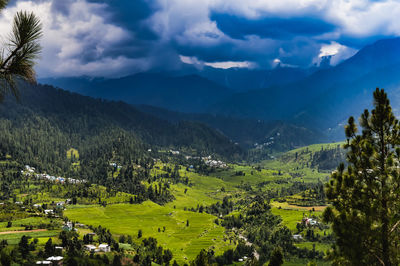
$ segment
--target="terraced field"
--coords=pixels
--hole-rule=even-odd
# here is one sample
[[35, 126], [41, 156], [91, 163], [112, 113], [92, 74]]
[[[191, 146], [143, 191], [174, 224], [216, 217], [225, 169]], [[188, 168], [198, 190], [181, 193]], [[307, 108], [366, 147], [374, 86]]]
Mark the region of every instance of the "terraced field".
[[[85, 224], [96, 226], [100, 225], [109, 229], [114, 234], [118, 234], [132, 235], [134, 239], [137, 239], [138, 230], [142, 229], [143, 237], [155, 237], [163, 247], [171, 249], [177, 261], [182, 262], [192, 260], [195, 258], [201, 249], [215, 248], [217, 255], [232, 246], [228, 240], [224, 241], [224, 228], [214, 223], [215, 216], [203, 213], [197, 213], [175, 209], [170, 207], [160, 206], [151, 202], [146, 202], [136, 205], [124, 204], [108, 205], [107, 207], [93, 206], [79, 206], [65, 210], [65, 216], [74, 221], [78, 221]], [[189, 226], [185, 225], [189, 219]], [[157, 232], [159, 227], [162, 232]], [[165, 225], [165, 232], [162, 231]]]

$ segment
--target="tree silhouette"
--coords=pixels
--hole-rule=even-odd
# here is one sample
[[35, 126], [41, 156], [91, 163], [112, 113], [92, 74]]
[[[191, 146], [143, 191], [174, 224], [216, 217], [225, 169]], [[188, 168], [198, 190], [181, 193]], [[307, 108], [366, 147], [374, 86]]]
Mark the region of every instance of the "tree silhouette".
[[[20, 11], [15, 15], [11, 33], [8, 38], [7, 42], [0, 53], [0, 101], [4, 100], [5, 95], [10, 91], [17, 99], [19, 96], [18, 87], [17, 89], [16, 79], [22, 79], [31, 82], [36, 82], [35, 76], [35, 72], [33, 68], [36, 59], [41, 51], [41, 47], [38, 41], [42, 34], [42, 26], [39, 19], [32, 13], [23, 11]], [[8, 0], [0, 0], [0, 10], [4, 9], [8, 2]]]

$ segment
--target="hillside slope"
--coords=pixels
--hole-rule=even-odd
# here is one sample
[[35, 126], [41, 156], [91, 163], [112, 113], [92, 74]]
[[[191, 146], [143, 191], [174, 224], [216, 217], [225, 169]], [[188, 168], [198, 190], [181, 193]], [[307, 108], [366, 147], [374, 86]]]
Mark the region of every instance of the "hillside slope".
[[47, 86], [33, 86], [24, 84], [20, 86], [21, 96], [19, 104], [9, 96], [0, 106], [0, 150], [3, 155], [10, 154], [28, 164], [37, 165], [66, 170], [66, 151], [72, 147], [76, 148], [81, 154], [81, 160], [89, 160], [93, 162], [100, 158], [124, 160], [138, 160], [148, 158], [147, 148], [166, 149], [180, 149], [192, 154], [205, 155], [213, 154], [227, 158], [233, 158], [241, 155], [243, 151], [222, 134], [200, 123], [188, 122], [172, 123], [141, 112], [129, 105], [121, 102], [114, 102], [99, 100]]
[[51, 84], [55, 86], [89, 96], [111, 100], [120, 100], [130, 104], [144, 104], [156, 106], [172, 110], [184, 112], [204, 112], [210, 105], [222, 100], [232, 94], [233, 92], [225, 87], [196, 75], [190, 75], [178, 77], [172, 77], [161, 74], [149, 73], [141, 73], [117, 79], [101, 79], [75, 78], [53, 79], [45, 79], [39, 80], [43, 83]]
[[270, 148], [276, 151], [284, 151], [314, 143], [320, 142], [325, 140], [325, 136], [316, 130], [310, 130], [304, 127], [297, 126], [281, 121], [276, 121], [266, 122], [261, 120], [249, 119], [242, 119], [233, 117], [229, 117], [221, 115], [203, 114], [197, 114], [181, 113], [146, 105], [141, 105], [136, 107], [142, 111], [171, 122], [191, 121], [195, 121], [203, 123], [221, 132], [225, 135], [245, 148], [250, 148], [267, 143], [271, 143]]

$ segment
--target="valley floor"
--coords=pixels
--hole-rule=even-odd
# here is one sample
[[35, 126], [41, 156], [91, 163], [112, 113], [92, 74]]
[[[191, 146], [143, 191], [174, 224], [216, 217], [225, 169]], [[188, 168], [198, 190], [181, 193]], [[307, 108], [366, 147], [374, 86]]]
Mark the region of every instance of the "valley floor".
[[[173, 200], [161, 206], [149, 200], [141, 203], [132, 202], [134, 195], [120, 192], [108, 195], [109, 191], [102, 187], [93, 185], [91, 189], [104, 196], [100, 205], [97, 198], [79, 197], [76, 204], [66, 204], [62, 215], [75, 224], [85, 224], [82, 228], [76, 228], [80, 238], [89, 233], [99, 226], [110, 231], [115, 240], [129, 236], [138, 246], [144, 238], [152, 237], [165, 249], [172, 250], [173, 258], [179, 264], [189, 263], [196, 259], [202, 249], [212, 250], [215, 256], [224, 255], [227, 250], [236, 248], [241, 239], [251, 237], [252, 231], [261, 229], [243, 227], [238, 230], [227, 225], [228, 219], [242, 219], [256, 202], [257, 197], [261, 195], [270, 201], [271, 211], [271, 219], [281, 219], [276, 228], [289, 228], [290, 239], [295, 238], [294, 245], [298, 250], [296, 254], [285, 256], [285, 265], [300, 265], [316, 259], [319, 266], [328, 264], [322, 258], [330, 246], [331, 232], [329, 227], [321, 222], [321, 213], [326, 206], [321, 189], [329, 177], [329, 171], [325, 171], [312, 164], [317, 151], [336, 149], [338, 144], [329, 144], [308, 147], [285, 153], [277, 159], [253, 165], [231, 165], [227, 168], [215, 169], [206, 173], [199, 173], [186, 166], [179, 166], [179, 177], [186, 182], [169, 182]], [[0, 239], [6, 239], [11, 246], [18, 243], [23, 234], [38, 239], [38, 246], [43, 246], [50, 237], [54, 243], [61, 243], [59, 237], [64, 222], [59, 218], [40, 214], [35, 210], [36, 215], [26, 215], [21, 208], [21, 218], [13, 218], [11, 228], [7, 222], [0, 223]], [[48, 184], [48, 181], [31, 181], [27, 188], [18, 190], [15, 201], [28, 202], [43, 205], [66, 201], [62, 194], [69, 189], [58, 184]], [[161, 176], [167, 173], [167, 167], [174, 168], [173, 164], [158, 162], [151, 171], [151, 176]], [[135, 253], [127, 242], [120, 242], [120, 247], [133, 257]], [[254, 253], [263, 256], [262, 248], [256, 244], [262, 242], [256, 238], [254, 244], [248, 239], [246, 245], [253, 244], [258, 250]], [[45, 185], [48, 191], [40, 190]], [[26, 230], [26, 226], [31, 226], [30, 230]]]

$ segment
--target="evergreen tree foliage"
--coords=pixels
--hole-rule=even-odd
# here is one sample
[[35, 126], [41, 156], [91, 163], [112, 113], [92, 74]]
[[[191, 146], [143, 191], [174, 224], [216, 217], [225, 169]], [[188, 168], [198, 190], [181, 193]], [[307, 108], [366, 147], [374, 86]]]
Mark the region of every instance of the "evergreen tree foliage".
[[[42, 26], [39, 19], [32, 13], [21, 11], [15, 15], [11, 33], [6, 46], [0, 56], [0, 101], [2, 101], [7, 93], [11, 92], [17, 99], [19, 94], [14, 78], [19, 78], [31, 82], [36, 82], [35, 73], [33, 67], [35, 63], [34, 61], [41, 51], [41, 47], [38, 41], [42, 35]], [[0, 10], [5, 8], [9, 0], [0, 0]]]
[[360, 118], [361, 133], [359, 135], [354, 117], [350, 117], [345, 129], [347, 140], [346, 148], [348, 165], [346, 169], [342, 163], [332, 175], [330, 181], [327, 185], [326, 194], [332, 205], [324, 211], [324, 221], [332, 223], [332, 229], [336, 236], [336, 243], [329, 255], [336, 264], [365, 265], [399, 265], [398, 249], [400, 217], [399, 211], [400, 203], [398, 196], [400, 185], [400, 149], [399, 122], [395, 117], [386, 94], [383, 89], [376, 89], [373, 95], [374, 101], [374, 109], [370, 112], [366, 109]]
[[271, 266], [279, 266], [283, 264], [283, 255], [282, 250], [278, 245], [273, 251], [271, 255], [270, 261], [268, 265]]
[[52, 242], [52, 238], [49, 238], [45, 245], [44, 252], [45, 257], [49, 257], [54, 255], [55, 251], [55, 248]]

